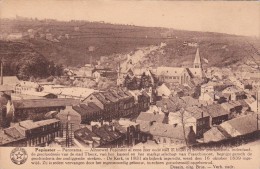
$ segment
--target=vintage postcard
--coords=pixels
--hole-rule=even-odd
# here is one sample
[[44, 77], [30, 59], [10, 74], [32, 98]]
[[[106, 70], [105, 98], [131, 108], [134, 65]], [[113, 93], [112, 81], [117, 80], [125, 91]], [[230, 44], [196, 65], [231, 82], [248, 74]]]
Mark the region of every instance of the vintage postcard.
[[207, 169], [260, 169], [260, 14], [260, 1], [163, 1], [70, 0], [0, 0], [0, 169], [67, 168], [130, 168]]

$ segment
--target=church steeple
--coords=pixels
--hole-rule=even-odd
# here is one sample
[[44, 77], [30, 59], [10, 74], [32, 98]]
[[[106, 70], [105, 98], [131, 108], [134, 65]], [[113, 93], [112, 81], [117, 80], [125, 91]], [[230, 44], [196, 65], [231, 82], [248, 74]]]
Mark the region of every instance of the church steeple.
[[194, 62], [194, 68], [201, 68], [202, 66], [201, 65], [201, 61], [199, 53], [199, 48], [197, 48], [197, 49]]

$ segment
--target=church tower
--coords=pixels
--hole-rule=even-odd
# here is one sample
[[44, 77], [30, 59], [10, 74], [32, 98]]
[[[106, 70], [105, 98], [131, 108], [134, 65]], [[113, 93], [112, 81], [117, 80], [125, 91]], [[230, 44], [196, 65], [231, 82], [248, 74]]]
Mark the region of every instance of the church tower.
[[194, 68], [202, 68], [201, 63], [201, 61], [199, 53], [199, 48], [197, 48], [197, 49], [194, 62]]

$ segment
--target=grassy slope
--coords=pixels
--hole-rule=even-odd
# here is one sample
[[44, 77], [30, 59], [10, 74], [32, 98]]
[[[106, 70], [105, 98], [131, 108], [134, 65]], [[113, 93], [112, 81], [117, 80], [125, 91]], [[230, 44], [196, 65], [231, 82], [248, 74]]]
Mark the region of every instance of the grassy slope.
[[[160, 44], [160, 42], [165, 42], [168, 44], [164, 49], [164, 54], [154, 53], [150, 55], [150, 58], [158, 58], [152, 63], [153, 66], [162, 65], [172, 66], [177, 65], [191, 65], [197, 48], [182, 45], [184, 41], [197, 42], [199, 43], [201, 56], [209, 60], [209, 66], [218, 66], [220, 67], [241, 64], [251, 56], [255, 58], [259, 57], [248, 43], [249, 42], [254, 45], [257, 50], [260, 50], [259, 43], [256, 39], [245, 37], [214, 33], [196, 32], [189, 31], [171, 30], [172, 38], [168, 39], [161, 36], [161, 34], [169, 29], [157, 28], [150, 28], [122, 25], [116, 25], [100, 23], [80, 22], [68, 22], [46, 21], [8, 21], [1, 22], [1, 31], [25, 32], [29, 29], [33, 29], [40, 33], [52, 33], [56, 38], [61, 35], [69, 34], [69, 39], [63, 38], [57, 43], [38, 38], [36, 39], [26, 39], [21, 42], [25, 44], [22, 50], [27, 50], [28, 47], [35, 52], [35, 51], [49, 59], [50, 59], [68, 66], [79, 66], [88, 61], [91, 54], [96, 61], [102, 56], [112, 55], [118, 53], [127, 53], [139, 47]], [[96, 47], [95, 52], [90, 52], [86, 49], [91, 45]], [[80, 26], [80, 31], [74, 31], [74, 26]], [[14, 48], [21, 48], [15, 43], [13, 43]], [[6, 51], [12, 53], [13, 51], [12, 47]]]

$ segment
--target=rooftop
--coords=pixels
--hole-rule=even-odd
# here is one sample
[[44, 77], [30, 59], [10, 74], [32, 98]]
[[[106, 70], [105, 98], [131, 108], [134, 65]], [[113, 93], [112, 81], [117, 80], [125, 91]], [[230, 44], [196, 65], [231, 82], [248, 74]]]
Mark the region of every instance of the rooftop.
[[51, 99], [40, 99], [16, 100], [13, 101], [14, 106], [16, 109], [19, 108], [32, 108], [49, 107], [56, 107], [71, 106], [79, 104], [80, 100], [68, 98], [55, 98]]
[[[246, 115], [235, 118], [227, 121], [219, 125], [223, 128], [227, 133], [233, 137], [240, 135], [244, 135], [250, 133], [251, 133], [257, 130], [257, 115], [255, 114], [251, 114], [253, 115]], [[260, 122], [258, 119], [258, 126], [260, 126]]]
[[224, 115], [228, 115], [229, 113], [228, 111], [224, 109], [221, 105], [217, 104], [213, 104], [211, 105], [206, 106], [201, 108], [208, 113], [211, 117], [216, 117]]
[[139, 116], [137, 117], [136, 122], [139, 123], [139, 121], [150, 122], [155, 122], [162, 123], [164, 119], [165, 115], [164, 114], [152, 113], [141, 112]]

